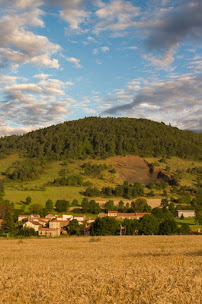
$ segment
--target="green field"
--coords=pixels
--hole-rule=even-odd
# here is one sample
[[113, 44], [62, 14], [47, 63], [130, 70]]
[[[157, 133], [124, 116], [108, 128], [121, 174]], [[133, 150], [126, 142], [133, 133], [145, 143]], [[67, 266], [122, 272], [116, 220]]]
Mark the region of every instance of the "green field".
[[[67, 163], [67, 166], [64, 166], [62, 161], [55, 161], [47, 164], [43, 174], [40, 175], [39, 178], [29, 181], [23, 182], [19, 182], [7, 180], [5, 186], [5, 198], [15, 203], [25, 200], [29, 195], [32, 199], [32, 202], [35, 203], [40, 204], [44, 206], [47, 199], [52, 199], [54, 202], [59, 199], [64, 199], [72, 201], [73, 199], [77, 199], [80, 203], [83, 197], [84, 196], [80, 193], [86, 189], [84, 187], [58, 186], [47, 186], [47, 182], [52, 182], [54, 179], [59, 178], [59, 170], [66, 168], [70, 171], [68, 175], [75, 174], [82, 174], [82, 170], [80, 167], [84, 162], [88, 162], [89, 160], [85, 161], [77, 160], [79, 161]], [[114, 186], [118, 180], [116, 174], [112, 174], [106, 171], [102, 178], [95, 178], [83, 176], [85, 181], [89, 181], [94, 186], [100, 189], [105, 186]], [[20, 158], [16, 155], [12, 155], [7, 158], [0, 160], [0, 179], [6, 178], [2, 173], [17, 160]], [[105, 163], [102, 161], [90, 160], [93, 163]]]
[[[112, 164], [113, 167], [115, 163], [112, 158], [104, 160], [92, 159], [72, 161], [66, 161], [66, 166], [63, 161], [55, 161], [46, 164], [44, 171], [37, 179], [24, 182], [19, 182], [8, 180], [6, 180], [5, 187], [5, 198], [15, 203], [25, 200], [29, 195], [32, 199], [32, 203], [36, 203], [44, 206], [47, 199], [52, 199], [54, 203], [58, 199], [65, 199], [71, 201], [76, 198], [80, 203], [83, 197], [84, 196], [80, 193], [86, 189], [84, 187], [54, 186], [46, 185], [50, 182], [59, 177], [59, 173], [61, 169], [68, 169], [69, 175], [74, 174], [84, 174], [80, 166], [85, 162], [90, 162], [93, 164]], [[122, 182], [121, 175], [124, 165], [120, 166], [119, 170], [116, 157], [116, 172], [114, 175], [106, 170], [98, 177], [92, 177], [83, 175], [85, 181], [89, 181], [93, 187], [96, 187], [100, 189], [105, 186], [115, 187], [115, 185]], [[163, 169], [167, 166], [171, 167], [170, 173], [174, 174], [178, 168], [185, 171], [189, 168], [197, 167], [201, 166], [201, 163], [197, 161], [185, 160], [174, 157], [170, 159], [166, 159], [166, 163], [159, 162], [160, 158], [146, 158], [151, 163], [157, 163], [159, 167]], [[5, 179], [4, 171], [18, 160], [23, 161], [16, 153], [15, 155], [11, 155], [6, 158], [0, 159], [0, 179]], [[194, 185], [195, 183], [196, 176], [191, 174], [183, 173], [182, 184]], [[162, 190], [155, 190], [155, 198], [163, 199]], [[171, 195], [168, 187], [167, 191], [169, 196]], [[145, 192], [149, 192], [149, 189], [145, 189]], [[97, 198], [98, 200], [102, 200], [104, 198]], [[135, 171], [135, 165], [134, 167], [134, 173]]]

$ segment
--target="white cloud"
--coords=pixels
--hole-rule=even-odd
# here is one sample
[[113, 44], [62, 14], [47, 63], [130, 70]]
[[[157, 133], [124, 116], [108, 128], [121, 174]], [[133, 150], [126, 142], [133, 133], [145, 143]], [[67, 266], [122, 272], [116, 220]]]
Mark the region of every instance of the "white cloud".
[[106, 53], [107, 52], [109, 51], [109, 47], [108, 46], [105, 46], [101, 47], [102, 52]]
[[79, 30], [80, 28], [80, 24], [84, 23], [88, 18], [90, 14], [85, 8], [86, 1], [82, 0], [45, 0], [45, 1], [48, 5], [52, 5], [57, 6], [63, 8], [60, 12], [60, 17], [65, 20], [69, 24], [71, 29], [74, 30]]
[[136, 24], [133, 18], [139, 15], [139, 8], [135, 6], [130, 2], [128, 1], [118, 0], [114, 0], [107, 3], [101, 3], [100, 8], [96, 11], [96, 15], [99, 19], [100, 20], [95, 26], [94, 32], [95, 34], [99, 34], [100, 32], [108, 30], [113, 31], [122, 31], [134, 26]]
[[[9, 6], [3, 11], [4, 15], [2, 17], [0, 21], [0, 29], [1, 27], [0, 36], [0, 66], [6, 66], [10, 63], [19, 63], [23, 64], [32, 63], [42, 66], [42, 65], [55, 68], [58, 68], [59, 66], [58, 60], [51, 57], [55, 54], [62, 48], [57, 44], [52, 43], [47, 37], [40, 35], [35, 34], [27, 28], [34, 27], [43, 27], [44, 23], [40, 16], [44, 13], [36, 6], [40, 5], [40, 1], [29, 1], [27, 2], [18, 0], [20, 1], [11, 1], [16, 6]], [[22, 10], [18, 10], [19, 7]]]
[[66, 83], [58, 79], [48, 78], [48, 75], [37, 74], [32, 78], [40, 79], [35, 83], [17, 83], [17, 79], [12, 78], [13, 82], [10, 85], [2, 88], [4, 98], [0, 103], [0, 122], [5, 122], [0, 124], [0, 135], [23, 133], [28, 130], [35, 129], [39, 127], [44, 127], [51, 124], [61, 122], [65, 120], [66, 115], [70, 112], [69, 107], [72, 100], [65, 97], [65, 87], [71, 83]]
[[37, 78], [42, 80], [45, 79], [51, 75], [47, 74], [41, 73], [42, 74], [38, 74], [34, 75], [34, 78]]
[[67, 61], [68, 61], [74, 64], [76, 68], [82, 68], [82, 65], [80, 64], [80, 60], [74, 57], [65, 57]]

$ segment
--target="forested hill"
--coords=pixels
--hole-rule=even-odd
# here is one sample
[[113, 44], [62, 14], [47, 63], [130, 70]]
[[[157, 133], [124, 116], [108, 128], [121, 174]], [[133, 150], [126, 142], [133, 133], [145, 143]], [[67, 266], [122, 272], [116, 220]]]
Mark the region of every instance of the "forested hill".
[[29, 157], [46, 157], [52, 159], [74, 158], [101, 157], [106, 157], [116, 155], [120, 155], [133, 154], [143, 156], [178, 156], [184, 158], [201, 158], [202, 146], [202, 134], [197, 134], [190, 131], [182, 131], [177, 128], [145, 119], [123, 118], [106, 118], [91, 117], [67, 122], [46, 128], [31, 132], [21, 136], [11, 136], [0, 138], [0, 151], [1, 155], [10, 153], [17, 150], [27, 154]]

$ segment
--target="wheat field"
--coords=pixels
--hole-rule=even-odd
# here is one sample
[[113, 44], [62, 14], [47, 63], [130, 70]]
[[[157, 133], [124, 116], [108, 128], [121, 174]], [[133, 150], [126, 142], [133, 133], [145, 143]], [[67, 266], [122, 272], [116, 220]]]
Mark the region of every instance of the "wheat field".
[[202, 263], [202, 236], [118, 236], [116, 237], [72, 237], [49, 239], [0, 240], [1, 259], [0, 264], [0, 303], [27, 303], [31, 304], [48, 303], [73, 303], [84, 304], [109, 303], [116, 304], [120, 303], [151, 304], [198, 304], [202, 303], [201, 293]]

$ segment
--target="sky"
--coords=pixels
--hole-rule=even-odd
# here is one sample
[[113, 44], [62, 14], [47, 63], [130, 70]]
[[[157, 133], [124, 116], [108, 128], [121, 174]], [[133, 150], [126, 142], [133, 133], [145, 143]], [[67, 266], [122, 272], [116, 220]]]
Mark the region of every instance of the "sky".
[[144, 118], [170, 124], [181, 129], [202, 130], [202, 0], [196, 0], [40, 0], [0, 0], [0, 136], [15, 134], [20, 134], [66, 121], [78, 119], [90, 116], [113, 117], [125, 117]]

